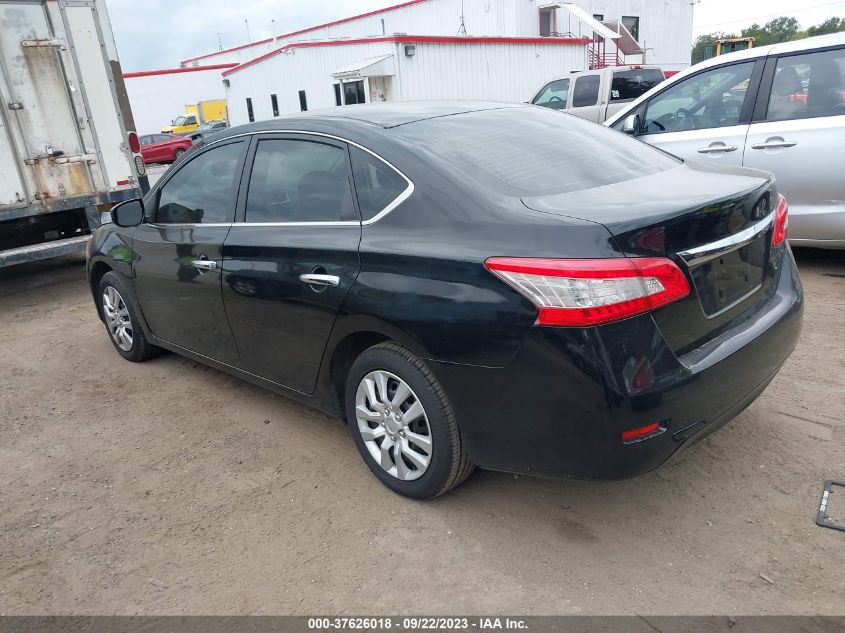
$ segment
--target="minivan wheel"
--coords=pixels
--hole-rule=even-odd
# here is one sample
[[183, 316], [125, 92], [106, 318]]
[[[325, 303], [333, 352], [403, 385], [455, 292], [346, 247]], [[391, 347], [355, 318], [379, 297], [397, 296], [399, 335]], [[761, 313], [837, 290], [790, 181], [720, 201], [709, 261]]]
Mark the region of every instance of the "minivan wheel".
[[148, 342], [139, 322], [139, 314], [129, 291], [116, 273], [108, 272], [101, 279], [98, 289], [99, 305], [102, 318], [112, 343], [119, 354], [129, 361], [138, 362], [145, 360], [157, 354], [161, 349]]
[[463, 448], [457, 420], [443, 388], [422, 360], [400, 346], [392, 343], [384, 343], [366, 350], [355, 361], [347, 377], [345, 403], [348, 423], [358, 449], [371, 471], [386, 485], [399, 494], [418, 499], [427, 499], [443, 494], [463, 481], [475, 469]]

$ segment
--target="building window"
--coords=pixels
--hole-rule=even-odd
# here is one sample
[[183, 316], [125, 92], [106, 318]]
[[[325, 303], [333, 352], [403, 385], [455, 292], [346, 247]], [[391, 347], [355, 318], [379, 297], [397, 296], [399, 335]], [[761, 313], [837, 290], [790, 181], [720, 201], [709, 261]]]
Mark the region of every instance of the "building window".
[[301, 111], [307, 111], [307, 105], [306, 92], [303, 90], [298, 91], [300, 106]]
[[[600, 23], [604, 21], [604, 14], [593, 14], [592, 16], [596, 21], [600, 22]], [[603, 41], [604, 38], [595, 33], [593, 35], [593, 41], [597, 43]]]
[[246, 98], [246, 103], [247, 111], [249, 122], [254, 122], [255, 118], [254, 117], [253, 107], [251, 98]]
[[272, 112], [274, 117], [278, 117], [279, 116], [279, 112], [277, 96], [276, 94], [271, 94], [271, 100]]
[[343, 84], [344, 100], [345, 105], [357, 104], [366, 102], [366, 98], [363, 79], [359, 81], [347, 82]]
[[639, 41], [639, 17], [633, 16], [622, 16], [621, 22], [631, 34], [636, 41]]
[[547, 9], [540, 9], [539, 15], [540, 25], [540, 37], [546, 37], [551, 36], [555, 34], [556, 27], [555, 22], [555, 11], [552, 7]]
[[333, 87], [334, 87], [334, 92], [336, 104], [338, 106], [342, 106], [341, 86], [339, 83], [335, 83]]

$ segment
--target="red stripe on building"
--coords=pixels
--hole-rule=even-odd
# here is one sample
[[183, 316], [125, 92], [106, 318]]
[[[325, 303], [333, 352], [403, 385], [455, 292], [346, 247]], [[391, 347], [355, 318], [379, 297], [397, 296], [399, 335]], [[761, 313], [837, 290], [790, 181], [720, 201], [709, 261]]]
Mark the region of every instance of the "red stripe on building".
[[219, 64], [203, 66], [187, 67], [182, 68], [162, 69], [124, 73], [123, 76], [125, 79], [139, 77], [162, 75], [171, 74], [217, 70], [230, 69], [239, 65], [235, 63], [228, 63], [224, 64]]
[[472, 37], [450, 36], [387, 36], [357, 39], [341, 39], [310, 42], [294, 42], [243, 63], [223, 72], [223, 76], [227, 76], [291, 49], [299, 48], [322, 47], [385, 42], [400, 43], [439, 43], [462, 44], [526, 44], [549, 45], [586, 45], [592, 43], [592, 38], [526, 37]]
[[395, 5], [348, 17], [307, 28], [283, 34], [278, 36], [239, 46], [211, 53], [181, 61], [180, 63], [185, 64], [192, 62], [226, 53], [232, 52], [255, 46], [289, 38], [290, 37], [302, 34], [364, 18], [400, 9], [409, 6], [419, 4], [429, 0], [408, 0], [408, 1]]

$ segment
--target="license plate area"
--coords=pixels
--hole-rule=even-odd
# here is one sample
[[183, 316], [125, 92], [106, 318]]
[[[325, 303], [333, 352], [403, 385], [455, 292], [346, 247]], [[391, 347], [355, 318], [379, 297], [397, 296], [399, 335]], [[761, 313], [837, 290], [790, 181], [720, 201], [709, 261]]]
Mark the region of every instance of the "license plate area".
[[749, 243], [694, 266], [690, 270], [695, 288], [705, 315], [709, 318], [715, 317], [745, 300], [757, 291], [763, 283], [768, 247], [767, 233], [761, 233]]

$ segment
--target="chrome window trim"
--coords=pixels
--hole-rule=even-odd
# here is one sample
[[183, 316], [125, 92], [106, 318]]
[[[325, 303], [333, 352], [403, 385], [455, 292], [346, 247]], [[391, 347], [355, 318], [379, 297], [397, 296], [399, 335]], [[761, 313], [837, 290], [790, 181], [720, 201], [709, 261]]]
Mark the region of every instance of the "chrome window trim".
[[233, 223], [164, 223], [160, 222], [158, 223], [148, 222], [143, 224], [152, 228], [187, 227], [211, 227], [220, 228], [231, 227]]
[[295, 134], [327, 138], [350, 144], [370, 154], [387, 165], [397, 173], [406, 181], [408, 186], [393, 201], [377, 214], [367, 220], [350, 222], [346, 221], [336, 222], [295, 222], [261, 223], [235, 222], [232, 226], [364, 226], [368, 226], [378, 221], [391, 212], [411, 196], [415, 188], [413, 181], [392, 163], [371, 150], [351, 140], [331, 134], [301, 130], [280, 129], [282, 130], [268, 130], [238, 134], [230, 136], [210, 142], [206, 147], [210, 147], [218, 143], [225, 142], [235, 138], [271, 134]]
[[767, 217], [753, 225], [739, 232], [714, 242], [683, 251], [677, 254], [690, 266], [695, 266], [719, 257], [747, 245], [768, 229], [774, 223], [775, 211], [772, 211]]

